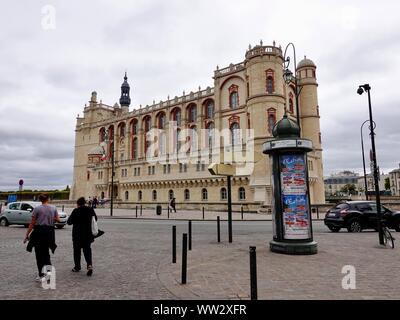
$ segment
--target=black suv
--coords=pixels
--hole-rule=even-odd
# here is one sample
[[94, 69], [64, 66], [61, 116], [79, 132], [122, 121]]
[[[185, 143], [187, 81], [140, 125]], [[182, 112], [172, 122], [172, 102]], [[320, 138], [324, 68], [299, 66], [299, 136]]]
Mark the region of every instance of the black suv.
[[[333, 232], [339, 232], [341, 228], [346, 228], [350, 232], [360, 232], [364, 229], [377, 229], [377, 209], [376, 202], [372, 201], [349, 201], [347, 202], [341, 203], [330, 209], [326, 214], [324, 221], [325, 225]], [[383, 206], [381, 206], [382, 217], [387, 227], [393, 229], [400, 233], [400, 212], [393, 211]]]

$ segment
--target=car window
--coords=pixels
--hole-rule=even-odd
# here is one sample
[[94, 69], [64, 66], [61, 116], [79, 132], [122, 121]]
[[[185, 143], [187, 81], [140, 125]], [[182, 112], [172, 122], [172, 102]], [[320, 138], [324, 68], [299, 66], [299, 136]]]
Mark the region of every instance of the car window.
[[349, 207], [349, 205], [345, 203], [343, 203], [338, 205], [334, 208], [337, 209], [342, 210], [350, 208]]
[[9, 209], [12, 210], [19, 210], [20, 207], [20, 203], [12, 203], [9, 205]]
[[26, 203], [23, 203], [21, 206], [21, 210], [27, 211], [29, 208], [33, 210], [33, 207], [30, 205]]
[[359, 204], [356, 206], [359, 211], [372, 211], [373, 209], [369, 204], [365, 203], [363, 204]]

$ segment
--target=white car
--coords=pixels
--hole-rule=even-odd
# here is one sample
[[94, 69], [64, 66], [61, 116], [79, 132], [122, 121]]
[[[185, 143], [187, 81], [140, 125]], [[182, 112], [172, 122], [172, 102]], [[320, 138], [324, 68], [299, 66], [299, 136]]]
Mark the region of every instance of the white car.
[[[41, 202], [12, 202], [7, 205], [3, 212], [0, 216], [0, 226], [8, 226], [13, 224], [18, 225], [23, 225], [26, 227], [28, 227], [32, 219], [32, 213], [33, 209], [41, 204]], [[65, 212], [59, 212], [60, 222], [55, 223], [55, 226], [60, 229], [64, 227], [66, 224], [68, 216]]]

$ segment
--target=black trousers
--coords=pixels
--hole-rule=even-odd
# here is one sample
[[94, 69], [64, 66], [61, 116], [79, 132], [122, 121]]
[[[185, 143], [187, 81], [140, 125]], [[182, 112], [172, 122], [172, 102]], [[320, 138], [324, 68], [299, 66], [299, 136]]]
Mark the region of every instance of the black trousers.
[[84, 257], [88, 266], [92, 266], [92, 258], [91, 243], [87, 243], [73, 242], [74, 260], [75, 265], [75, 269], [80, 270], [81, 268], [81, 250], [83, 250]]
[[49, 251], [49, 247], [48, 244], [43, 244], [38, 243], [35, 247], [35, 253], [38, 270], [39, 276], [43, 276], [43, 267], [47, 265], [51, 265], [50, 255]]

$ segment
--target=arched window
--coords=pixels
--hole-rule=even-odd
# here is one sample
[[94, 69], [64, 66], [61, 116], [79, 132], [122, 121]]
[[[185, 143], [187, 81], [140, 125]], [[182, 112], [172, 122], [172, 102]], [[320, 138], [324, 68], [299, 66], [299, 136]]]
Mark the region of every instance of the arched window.
[[237, 122], [233, 122], [235, 123], [232, 123], [230, 128], [231, 132], [231, 144], [232, 146], [239, 145], [240, 141], [240, 137], [239, 124]]
[[132, 159], [135, 159], [135, 161], [138, 157], [138, 143], [137, 143], [138, 141], [136, 137], [134, 139], [133, 137], [132, 144]]
[[190, 136], [189, 134], [190, 142], [190, 148], [191, 152], [193, 152], [197, 151], [197, 142], [198, 138], [197, 134], [197, 130], [196, 126], [192, 126], [190, 129]]
[[125, 191], [125, 201], [128, 201], [129, 199], [129, 192], [127, 191]]
[[184, 200], [186, 201], [190, 200], [190, 191], [187, 189], [185, 189], [184, 192]]
[[188, 118], [189, 122], [196, 122], [197, 118], [197, 106], [195, 104], [191, 104], [188, 108]]
[[164, 132], [160, 132], [158, 138], [158, 142], [159, 154], [161, 155], [165, 155], [166, 153], [166, 146], [165, 148], [166, 142], [166, 133]]
[[215, 136], [215, 127], [213, 122], [209, 122], [207, 125], [207, 140], [208, 146], [211, 150], [213, 148]]
[[119, 127], [119, 136], [121, 137], [125, 137], [125, 132], [126, 126], [124, 122], [120, 124]]
[[202, 191], [202, 199], [203, 201], [208, 200], [208, 193], [207, 189], [203, 188]]
[[161, 112], [158, 117], [158, 126], [157, 124], [158, 129], [164, 129], [165, 127], [166, 117], [164, 112]]
[[230, 86], [228, 90], [229, 90], [229, 104], [230, 108], [237, 108], [239, 105], [239, 101], [238, 86], [233, 84], [233, 85]]
[[157, 200], [157, 192], [158, 191], [154, 190], [152, 192], [152, 200], [155, 201]]
[[245, 189], [244, 187], [240, 187], [238, 191], [239, 193], [238, 198], [239, 196], [239, 200], [245, 200], [246, 198]]
[[137, 135], [138, 133], [138, 123], [137, 119], [132, 120], [132, 125], [131, 129], [132, 135]]
[[268, 121], [267, 125], [269, 133], [272, 133], [272, 131], [276, 123], [276, 110], [273, 108], [269, 108], [271, 109], [268, 109], [267, 121]]
[[290, 91], [289, 98], [289, 111], [290, 113], [294, 113], [294, 108], [293, 99], [294, 97], [292, 93]]
[[174, 197], [174, 191], [173, 190], [169, 190], [168, 195], [169, 200], [173, 199]]
[[151, 128], [151, 118], [150, 116], [146, 116], [143, 120], [143, 127], [145, 132], [148, 132]]
[[227, 198], [227, 192], [226, 188], [221, 188], [220, 193], [221, 200], [226, 200]]
[[102, 192], [101, 193], [101, 199], [104, 199], [105, 195], [104, 191]]
[[271, 69], [267, 70], [266, 71], [266, 91], [269, 95], [270, 94], [274, 93], [274, 71]]
[[142, 190], [138, 191], [138, 201], [141, 201], [142, 199], [142, 191], [140, 191]]
[[176, 153], [180, 152], [181, 144], [181, 130], [179, 129], [177, 129], [176, 134], [176, 142], [175, 140]]
[[100, 144], [102, 142], [104, 142], [105, 138], [105, 129], [106, 128], [102, 127], [99, 132], [99, 140]]
[[176, 126], [178, 127], [181, 126], [181, 110], [179, 108], [175, 108], [172, 114], [172, 120], [176, 122]]
[[206, 119], [210, 119], [214, 118], [214, 104], [213, 100], [207, 100], [207, 101], [205, 105], [205, 115]]
[[147, 132], [149, 132], [151, 128], [151, 118], [150, 116], [146, 116], [143, 120], [143, 129], [144, 127], [143, 141], [144, 153], [146, 157], [147, 155], [147, 151], [150, 145], [150, 141], [147, 140]]

